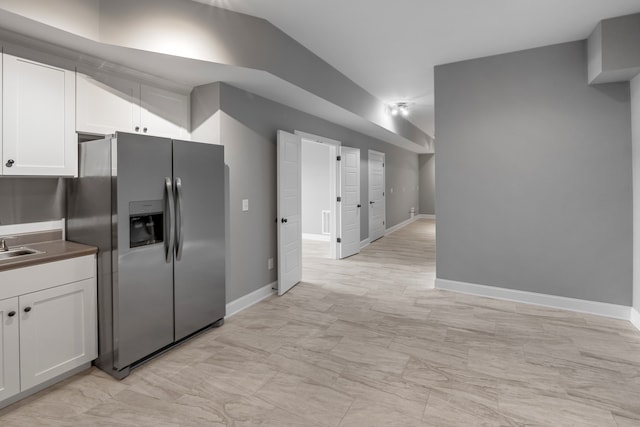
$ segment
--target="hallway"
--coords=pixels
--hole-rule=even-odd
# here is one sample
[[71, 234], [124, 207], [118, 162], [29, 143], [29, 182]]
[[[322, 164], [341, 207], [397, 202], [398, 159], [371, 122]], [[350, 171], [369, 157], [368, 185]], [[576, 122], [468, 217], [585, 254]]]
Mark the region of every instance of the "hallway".
[[627, 427], [640, 425], [640, 335], [628, 322], [545, 308], [433, 290], [435, 262], [435, 221], [421, 219], [369, 245], [358, 255], [339, 261], [311, 255], [304, 259], [303, 282], [281, 297], [274, 296], [228, 319], [222, 328], [211, 330], [134, 371], [119, 383], [94, 368], [0, 413], [1, 426], [219, 426], [465, 426], [570, 426]]

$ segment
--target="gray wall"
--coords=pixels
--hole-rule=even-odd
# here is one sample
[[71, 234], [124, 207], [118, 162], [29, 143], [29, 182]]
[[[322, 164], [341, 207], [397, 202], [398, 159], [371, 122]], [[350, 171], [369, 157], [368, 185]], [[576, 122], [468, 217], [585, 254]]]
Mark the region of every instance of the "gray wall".
[[633, 255], [633, 307], [640, 312], [640, 74], [631, 81], [631, 106], [632, 128], [633, 186]]
[[[219, 128], [219, 140], [225, 147], [225, 161], [229, 168], [229, 226], [230, 230], [227, 290], [227, 302], [232, 301], [276, 280], [277, 270], [267, 270], [267, 258], [277, 259], [276, 196], [276, 136], [278, 128], [290, 132], [298, 130], [341, 141], [345, 145], [361, 149], [361, 194], [365, 202], [368, 192], [367, 150], [372, 149], [386, 153], [386, 173], [387, 195], [390, 187], [400, 188], [387, 198], [387, 228], [409, 219], [409, 207], [418, 206], [418, 155], [400, 148], [369, 137], [225, 84], [217, 83], [193, 89], [191, 102], [194, 128], [192, 134], [194, 140], [214, 142]], [[361, 215], [361, 241], [368, 237], [368, 203], [364, 203]], [[249, 199], [250, 212], [241, 212], [241, 201], [244, 197]]]
[[436, 170], [437, 266], [438, 278], [630, 306], [632, 295], [632, 178], [629, 83], [588, 86], [586, 41], [580, 41], [440, 66], [435, 69], [436, 123], [438, 134], [438, 166]]
[[419, 213], [432, 215], [435, 214], [435, 154], [420, 154], [419, 159]]
[[302, 161], [301, 179], [302, 195], [302, 233], [322, 235], [322, 210], [331, 210], [330, 189], [330, 150], [327, 145], [306, 141], [302, 141]]
[[59, 220], [65, 216], [65, 181], [61, 178], [16, 178], [0, 177], [0, 225], [16, 224]]
[[[371, 149], [386, 153], [386, 188], [388, 196], [386, 202], [387, 229], [409, 218], [409, 207], [418, 207], [418, 158], [417, 154], [361, 134], [340, 126], [225, 84], [220, 84], [221, 107], [224, 112], [243, 124], [261, 137], [271, 142], [274, 152], [277, 132], [278, 128], [290, 132], [297, 130], [341, 141], [343, 145], [361, 149], [361, 194], [364, 200], [368, 194], [368, 183], [367, 150]], [[361, 240], [368, 238], [368, 204], [364, 202], [361, 214]], [[390, 195], [390, 188], [394, 188], [394, 193]], [[275, 199], [275, 185], [272, 195]], [[226, 145], [227, 141], [221, 141]]]
[[640, 39], [640, 13], [608, 19], [601, 21], [588, 39], [588, 51], [589, 55], [588, 70], [589, 83], [600, 83], [628, 81], [640, 72], [640, 50], [638, 46]]

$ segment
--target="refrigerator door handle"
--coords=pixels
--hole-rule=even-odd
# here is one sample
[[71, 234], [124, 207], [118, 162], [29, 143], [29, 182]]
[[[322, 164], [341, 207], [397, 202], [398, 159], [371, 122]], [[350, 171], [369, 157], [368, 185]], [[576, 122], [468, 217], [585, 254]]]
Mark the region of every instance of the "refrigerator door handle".
[[182, 190], [182, 181], [180, 177], [176, 177], [175, 181], [176, 201], [176, 260], [180, 260], [182, 255], [183, 244], [184, 238], [183, 228], [182, 201], [183, 197]]
[[165, 221], [165, 232], [168, 227], [168, 239], [165, 237], [165, 257], [167, 264], [172, 261], [174, 245], [175, 227], [174, 221], [175, 213], [174, 199], [173, 195], [172, 182], [171, 178], [165, 177], [165, 200], [168, 205], [168, 209]]

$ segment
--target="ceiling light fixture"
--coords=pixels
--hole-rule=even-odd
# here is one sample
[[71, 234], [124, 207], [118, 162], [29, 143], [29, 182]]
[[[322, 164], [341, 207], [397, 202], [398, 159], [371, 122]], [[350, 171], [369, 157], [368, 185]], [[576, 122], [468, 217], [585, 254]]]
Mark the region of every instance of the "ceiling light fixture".
[[408, 103], [404, 102], [399, 102], [391, 104], [390, 103], [387, 107], [387, 113], [393, 116], [397, 116], [399, 114], [400, 114], [405, 117], [409, 115], [409, 110]]

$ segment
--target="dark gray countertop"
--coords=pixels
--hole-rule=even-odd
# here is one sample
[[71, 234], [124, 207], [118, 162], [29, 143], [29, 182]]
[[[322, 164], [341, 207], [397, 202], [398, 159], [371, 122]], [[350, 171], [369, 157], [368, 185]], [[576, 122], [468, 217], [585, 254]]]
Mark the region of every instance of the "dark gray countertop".
[[25, 246], [44, 253], [28, 255], [4, 260], [0, 260], [0, 272], [3, 271], [46, 263], [61, 260], [89, 255], [97, 254], [97, 248], [95, 247], [64, 240], [49, 241], [34, 243], [30, 243]]

